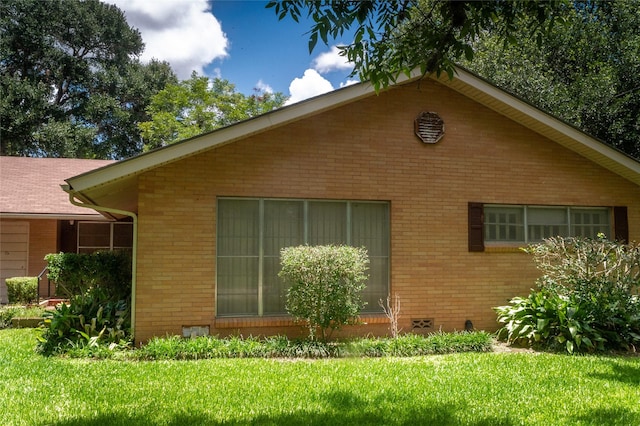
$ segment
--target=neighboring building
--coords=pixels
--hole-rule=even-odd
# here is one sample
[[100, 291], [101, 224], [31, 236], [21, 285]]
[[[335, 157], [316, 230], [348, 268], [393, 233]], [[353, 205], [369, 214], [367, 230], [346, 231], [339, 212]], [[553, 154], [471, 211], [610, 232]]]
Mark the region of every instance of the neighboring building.
[[[131, 248], [132, 234], [131, 224], [117, 224], [92, 210], [70, 204], [68, 195], [61, 190], [60, 185], [64, 184], [64, 178], [83, 173], [114, 163], [114, 161], [100, 160], [14, 157], [0, 156], [0, 303], [7, 303], [5, 278], [17, 276], [38, 276], [46, 266], [44, 259], [45, 254], [60, 252], [84, 252], [121, 246]], [[52, 296], [54, 291], [45, 275], [40, 284], [39, 292], [42, 297]]]
[[284, 312], [284, 289], [278, 277], [280, 248], [292, 245], [342, 243], [367, 247], [371, 258], [370, 280], [365, 296], [368, 303], [362, 318], [366, 325], [347, 328], [342, 333], [385, 334], [389, 323], [377, 304], [389, 294], [400, 296], [400, 328], [417, 332], [464, 329], [467, 319], [478, 329], [497, 329], [493, 307], [504, 304], [513, 296], [528, 294], [538, 274], [529, 255], [517, 248], [555, 234], [594, 236], [599, 232], [624, 240], [640, 240], [640, 163], [461, 69], [454, 80], [414, 77], [376, 94], [369, 84], [355, 85], [66, 180], [78, 200], [137, 214], [136, 281], [134, 285], [134, 319], [136, 343], [154, 336], [207, 331], [211, 334], [265, 335], [302, 332]]

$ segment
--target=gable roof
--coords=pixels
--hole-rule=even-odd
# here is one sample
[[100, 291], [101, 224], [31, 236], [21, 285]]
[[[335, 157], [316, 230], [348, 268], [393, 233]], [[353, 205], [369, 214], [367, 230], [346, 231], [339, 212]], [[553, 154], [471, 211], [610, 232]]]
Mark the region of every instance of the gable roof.
[[[359, 83], [264, 114], [260, 116], [124, 160], [107, 167], [67, 179], [68, 187], [83, 202], [137, 212], [137, 191], [136, 178], [141, 173], [253, 135], [371, 96], [376, 96], [375, 89], [368, 83]], [[456, 76], [451, 81], [445, 75], [438, 79], [433, 75], [425, 77], [417, 72], [409, 77], [402, 76], [397, 84], [404, 84], [423, 78], [431, 78], [477, 102], [575, 152], [640, 186], [640, 162], [504, 91], [463, 68], [456, 68]]]
[[71, 175], [84, 173], [115, 162], [110, 160], [98, 160], [51, 158], [36, 158], [0, 156], [0, 217], [21, 218], [41, 218], [74, 219], [99, 217], [94, 211], [72, 205], [68, 199], [68, 195], [60, 190], [60, 185], [64, 183], [64, 179]]

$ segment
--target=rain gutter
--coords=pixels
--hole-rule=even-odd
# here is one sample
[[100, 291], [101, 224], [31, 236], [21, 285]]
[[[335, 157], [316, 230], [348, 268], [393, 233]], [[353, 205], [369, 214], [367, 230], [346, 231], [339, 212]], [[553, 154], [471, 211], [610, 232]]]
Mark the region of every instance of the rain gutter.
[[137, 235], [138, 218], [136, 213], [128, 211], [107, 207], [101, 206], [79, 201], [76, 199], [78, 192], [72, 189], [70, 185], [61, 185], [62, 189], [68, 193], [70, 203], [76, 206], [103, 212], [116, 214], [130, 217], [133, 221], [132, 263], [131, 303], [131, 333], [135, 345], [136, 294], [137, 268], [137, 244], [138, 240]]

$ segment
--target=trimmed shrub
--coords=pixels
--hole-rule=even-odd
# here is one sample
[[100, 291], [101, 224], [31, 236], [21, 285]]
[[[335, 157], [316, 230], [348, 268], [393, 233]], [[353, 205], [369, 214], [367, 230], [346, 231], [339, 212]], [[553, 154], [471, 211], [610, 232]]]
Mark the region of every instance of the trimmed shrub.
[[513, 298], [508, 305], [495, 308], [499, 322], [506, 325], [499, 331], [499, 336], [510, 342], [553, 348], [559, 347], [568, 352], [614, 349], [630, 349], [640, 344], [640, 303], [636, 295], [640, 282], [640, 246], [633, 244], [627, 245], [610, 241], [602, 235], [595, 239], [579, 238], [550, 238], [540, 244], [529, 247], [526, 251], [533, 254], [536, 265], [544, 273], [538, 281], [538, 289], [532, 291], [528, 298]]
[[37, 300], [37, 295], [38, 277], [12, 277], [5, 280], [7, 287], [7, 291], [8, 299], [10, 304], [28, 304]]
[[346, 324], [354, 323], [365, 304], [361, 296], [367, 277], [365, 273], [369, 262], [366, 249], [347, 246], [301, 246], [284, 248], [281, 252], [281, 261], [282, 269], [279, 274], [290, 286], [287, 292], [286, 309], [298, 321], [304, 322], [308, 328], [311, 340], [319, 338], [325, 342], [333, 331]]
[[130, 296], [131, 288], [131, 254], [126, 251], [99, 251], [89, 254], [64, 253], [50, 254], [44, 257], [48, 264], [48, 278], [57, 283], [57, 290], [61, 296], [68, 298], [77, 295], [82, 294], [91, 288], [101, 288], [114, 299], [124, 299]]

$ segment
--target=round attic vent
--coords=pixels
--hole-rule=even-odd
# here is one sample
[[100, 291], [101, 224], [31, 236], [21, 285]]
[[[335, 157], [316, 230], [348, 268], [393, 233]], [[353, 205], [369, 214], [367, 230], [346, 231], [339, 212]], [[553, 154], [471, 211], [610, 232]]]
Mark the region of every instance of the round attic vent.
[[436, 112], [422, 112], [416, 119], [414, 123], [415, 131], [416, 134], [423, 142], [432, 144], [438, 142], [444, 135], [445, 127], [444, 122]]

